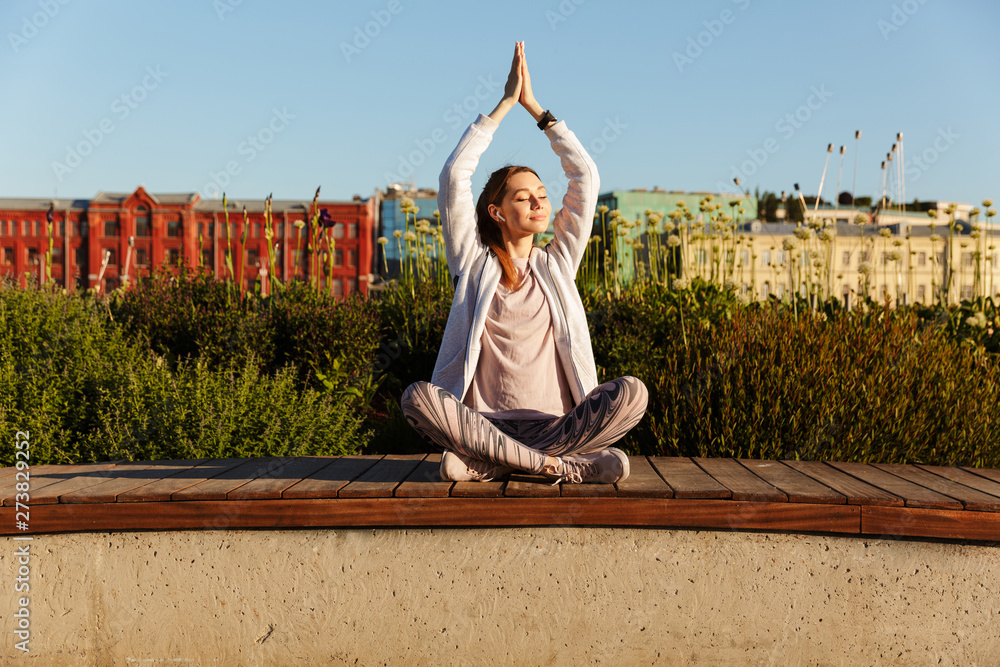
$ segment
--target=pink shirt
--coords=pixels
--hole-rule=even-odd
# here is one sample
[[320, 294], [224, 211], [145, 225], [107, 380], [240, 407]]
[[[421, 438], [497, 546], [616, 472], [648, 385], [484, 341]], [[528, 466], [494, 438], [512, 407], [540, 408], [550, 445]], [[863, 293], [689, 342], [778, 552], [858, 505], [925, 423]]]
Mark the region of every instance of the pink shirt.
[[528, 265], [528, 259], [512, 258], [523, 285], [513, 293], [500, 283], [489, 309], [482, 338], [482, 349], [475, 374], [463, 403], [484, 415], [500, 419], [539, 419], [563, 416], [574, 407], [571, 392], [556, 353], [550, 308]]

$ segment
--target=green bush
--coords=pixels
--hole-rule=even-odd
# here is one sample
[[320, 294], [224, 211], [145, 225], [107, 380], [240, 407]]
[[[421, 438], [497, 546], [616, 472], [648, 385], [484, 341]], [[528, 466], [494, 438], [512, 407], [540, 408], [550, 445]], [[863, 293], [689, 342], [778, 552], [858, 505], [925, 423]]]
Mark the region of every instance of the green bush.
[[318, 292], [304, 283], [293, 282], [276, 290], [274, 296], [262, 297], [256, 292], [248, 292], [242, 299], [233, 294], [231, 285], [215, 280], [210, 274], [184, 271], [177, 277], [164, 273], [156, 273], [139, 281], [129, 289], [116, 292], [109, 305], [111, 314], [129, 337], [168, 359], [173, 364], [183, 359], [199, 359], [213, 368], [248, 363], [251, 359], [265, 373], [273, 375], [289, 364], [295, 365], [304, 386], [321, 387], [316, 374], [335, 375], [343, 384], [366, 383], [378, 347], [379, 315], [370, 303], [358, 296], [343, 301]]
[[[30, 431], [32, 463], [62, 463], [114, 459], [195, 458], [225, 456], [356, 453], [370, 435], [362, 429], [363, 414], [355, 397], [300, 387], [292, 364], [270, 374], [264, 373], [253, 354], [214, 365], [195, 360], [169, 363], [149, 350], [145, 341], [131, 339], [111, 321], [106, 304], [88, 297], [58, 295], [36, 290], [0, 289], [0, 421], [4, 432]], [[13, 448], [4, 448], [0, 463], [13, 464]]]
[[914, 310], [877, 307], [845, 312], [832, 303], [816, 313], [803, 301], [794, 309], [774, 301], [744, 306], [703, 283], [688, 291], [673, 294], [658, 288], [634, 290], [613, 301], [599, 301], [591, 319], [596, 358], [605, 378], [633, 374], [644, 381], [651, 395], [647, 416], [624, 443], [635, 454], [813, 459], [1000, 466], [1000, 448], [994, 445], [1000, 422], [1000, 372], [995, 357], [984, 350], [975, 330], [949, 328]]

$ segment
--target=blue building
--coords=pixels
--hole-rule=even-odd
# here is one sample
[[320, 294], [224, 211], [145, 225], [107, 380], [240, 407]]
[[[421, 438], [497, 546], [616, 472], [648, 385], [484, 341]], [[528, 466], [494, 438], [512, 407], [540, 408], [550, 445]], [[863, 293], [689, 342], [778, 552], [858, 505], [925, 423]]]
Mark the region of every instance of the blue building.
[[[410, 200], [417, 209], [416, 220], [427, 220], [436, 227], [437, 223], [434, 213], [437, 209], [437, 191], [431, 189], [415, 188], [410, 184], [394, 184], [389, 185], [387, 191], [376, 190], [376, 225], [378, 236], [386, 238], [388, 242], [384, 244], [376, 243], [374, 273], [388, 279], [398, 277], [400, 263], [399, 246], [393, 232], [406, 233], [406, 218], [402, 209], [404, 200]], [[413, 230], [414, 216], [410, 213], [410, 229]]]

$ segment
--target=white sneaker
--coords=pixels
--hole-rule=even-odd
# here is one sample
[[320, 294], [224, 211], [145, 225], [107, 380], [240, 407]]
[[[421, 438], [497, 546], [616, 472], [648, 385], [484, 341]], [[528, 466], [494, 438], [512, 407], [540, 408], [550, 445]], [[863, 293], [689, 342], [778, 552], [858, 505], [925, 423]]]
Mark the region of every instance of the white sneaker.
[[618, 448], [609, 447], [598, 452], [587, 454], [568, 455], [559, 459], [560, 464], [554, 467], [550, 466], [542, 474], [554, 480], [553, 485], [561, 482], [580, 483], [616, 483], [627, 479], [630, 473], [629, 461], [627, 455]]
[[497, 465], [491, 462], [475, 459], [453, 452], [447, 451], [442, 456], [439, 471], [440, 476], [444, 481], [466, 482], [470, 481], [487, 482], [504, 478], [514, 471], [513, 468]]

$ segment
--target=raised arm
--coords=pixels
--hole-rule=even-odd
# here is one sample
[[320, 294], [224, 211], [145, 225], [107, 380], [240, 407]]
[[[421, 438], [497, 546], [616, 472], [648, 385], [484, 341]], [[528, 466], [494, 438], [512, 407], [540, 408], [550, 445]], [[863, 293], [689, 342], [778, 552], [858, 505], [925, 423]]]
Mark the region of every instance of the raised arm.
[[522, 45], [517, 42], [508, 78], [502, 99], [488, 116], [481, 116], [468, 128], [447, 160], [439, 178], [438, 208], [441, 214], [442, 231], [444, 235], [448, 265], [452, 276], [460, 275], [479, 253], [486, 251], [479, 238], [475, 221], [475, 199], [472, 191], [471, 180], [483, 153], [491, 142], [494, 133], [500, 122], [518, 102], [521, 93]]
[[[562, 202], [562, 207], [553, 221], [555, 236], [549, 249], [574, 271], [581, 261], [591, 234], [599, 187], [599, 178], [596, 166], [578, 139], [566, 126], [564, 122], [550, 120], [543, 128], [550, 140], [553, 149], [559, 157], [565, 175], [570, 183]], [[535, 98], [522, 43], [520, 48], [521, 75], [522, 83], [519, 103], [540, 123], [546, 111]]]

